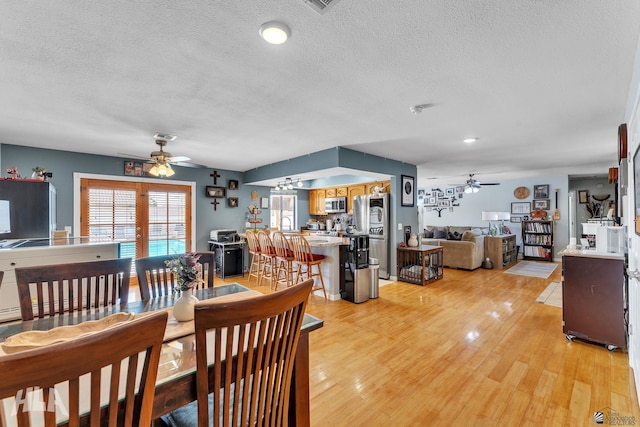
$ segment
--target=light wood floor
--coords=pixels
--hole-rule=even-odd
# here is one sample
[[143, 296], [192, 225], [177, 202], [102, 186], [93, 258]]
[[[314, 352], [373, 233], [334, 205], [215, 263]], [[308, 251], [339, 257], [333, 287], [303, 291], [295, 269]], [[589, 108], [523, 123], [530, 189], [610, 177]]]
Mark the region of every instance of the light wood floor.
[[[562, 332], [562, 309], [537, 303], [535, 299], [551, 281], [560, 281], [561, 271], [559, 265], [550, 278], [542, 279], [505, 274], [498, 270], [477, 270], [472, 272], [445, 269], [444, 279], [424, 287], [398, 282], [380, 287], [380, 298], [361, 304], [354, 304], [344, 301], [326, 301], [321, 296], [311, 295], [308, 312], [324, 320], [324, 327], [311, 334], [311, 371], [310, 375], [312, 426], [316, 427], [359, 426], [541, 426], [591, 426], [594, 411], [613, 410], [622, 416], [632, 416], [640, 424], [640, 413], [627, 353], [619, 350], [610, 353], [603, 346], [578, 341], [568, 342]], [[246, 278], [234, 277], [226, 281], [242, 283], [267, 293], [268, 287], [255, 287], [255, 278], [249, 283]]]

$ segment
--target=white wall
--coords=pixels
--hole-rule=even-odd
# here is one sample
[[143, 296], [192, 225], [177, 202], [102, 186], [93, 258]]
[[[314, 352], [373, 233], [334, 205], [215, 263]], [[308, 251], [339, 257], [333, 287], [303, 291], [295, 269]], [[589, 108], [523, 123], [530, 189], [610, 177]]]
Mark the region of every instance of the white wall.
[[[456, 201], [460, 206], [454, 207], [452, 212], [448, 210], [442, 211], [440, 218], [437, 212], [428, 212], [423, 214], [420, 229], [423, 229], [425, 225], [438, 225], [471, 226], [488, 227], [488, 222], [481, 220], [482, 211], [502, 211], [511, 212], [511, 202], [533, 202], [533, 185], [549, 185], [550, 197], [550, 209], [548, 213], [548, 220], [552, 217], [555, 206], [555, 189], [558, 189], [558, 205], [561, 219], [555, 222], [554, 237], [554, 259], [561, 260], [556, 254], [568, 245], [569, 241], [568, 194], [568, 176], [548, 176], [546, 177], [535, 177], [501, 181], [499, 185], [482, 187], [478, 193], [464, 194], [463, 198]], [[522, 246], [521, 227], [519, 223], [505, 222], [513, 234], [517, 234], [517, 241], [522, 252]], [[524, 186], [530, 189], [530, 196], [525, 199], [516, 199], [513, 193], [516, 187]], [[444, 190], [443, 185], [436, 186]], [[430, 192], [431, 188], [426, 188], [426, 192]]]
[[[628, 189], [627, 204], [623, 207], [624, 211], [630, 213], [629, 218], [623, 222], [627, 227], [627, 234], [629, 238], [629, 247], [628, 266], [630, 273], [640, 270], [640, 236], [635, 234], [635, 222], [632, 216], [637, 213], [635, 207], [640, 201], [636, 201], [637, 190], [634, 190], [640, 183], [636, 183], [633, 169], [632, 157], [640, 145], [640, 41], [636, 53], [632, 79], [625, 117], [628, 131]], [[629, 363], [634, 372], [636, 388], [636, 393], [640, 396], [638, 388], [640, 381], [640, 328], [640, 290], [638, 280], [630, 275], [628, 285], [629, 336], [628, 340]]]

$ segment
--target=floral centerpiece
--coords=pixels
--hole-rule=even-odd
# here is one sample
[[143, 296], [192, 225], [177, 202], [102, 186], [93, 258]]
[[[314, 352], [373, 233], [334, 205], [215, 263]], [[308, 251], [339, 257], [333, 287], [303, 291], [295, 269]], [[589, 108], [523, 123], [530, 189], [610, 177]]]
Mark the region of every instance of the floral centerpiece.
[[172, 272], [176, 277], [176, 283], [174, 291], [183, 291], [195, 289], [202, 280], [202, 266], [199, 262], [200, 255], [193, 252], [190, 252], [178, 255], [170, 260], [166, 260], [165, 264]]

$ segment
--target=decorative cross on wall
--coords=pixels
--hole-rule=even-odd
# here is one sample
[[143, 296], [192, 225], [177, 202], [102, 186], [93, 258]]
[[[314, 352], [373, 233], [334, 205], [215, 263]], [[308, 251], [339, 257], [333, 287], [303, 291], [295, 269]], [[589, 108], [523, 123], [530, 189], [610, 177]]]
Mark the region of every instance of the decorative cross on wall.
[[216, 200], [215, 200], [210, 203], [213, 205], [214, 209], [214, 211], [217, 211], [217, 205], [221, 202], [219, 202]]
[[217, 171], [214, 170], [214, 173], [209, 175], [213, 177], [213, 181], [214, 185], [217, 185], [217, 179], [222, 176], [218, 174]]

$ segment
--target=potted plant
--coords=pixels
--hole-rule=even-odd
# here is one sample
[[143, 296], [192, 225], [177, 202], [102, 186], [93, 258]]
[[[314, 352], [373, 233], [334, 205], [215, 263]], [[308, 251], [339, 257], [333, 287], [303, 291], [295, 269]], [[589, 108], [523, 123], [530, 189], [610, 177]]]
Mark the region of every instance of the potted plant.
[[32, 168], [33, 173], [32, 174], [32, 178], [35, 179], [43, 180], [44, 182], [46, 172], [47, 172], [46, 168], [39, 166], [35, 166], [37, 167]]

